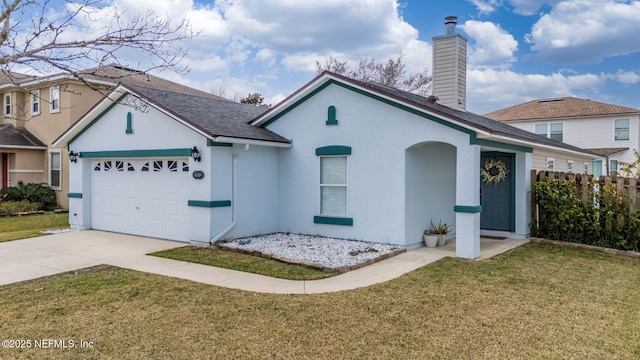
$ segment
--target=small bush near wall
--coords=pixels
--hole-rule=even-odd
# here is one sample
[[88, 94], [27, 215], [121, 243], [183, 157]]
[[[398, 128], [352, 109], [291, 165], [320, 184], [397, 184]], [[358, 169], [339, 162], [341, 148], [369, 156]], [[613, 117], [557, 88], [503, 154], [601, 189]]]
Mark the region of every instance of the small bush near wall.
[[17, 186], [5, 188], [0, 194], [0, 198], [4, 201], [21, 201], [25, 200], [29, 202], [39, 204], [39, 208], [36, 210], [43, 210], [47, 211], [54, 210], [57, 204], [55, 191], [45, 184], [40, 184], [32, 183], [24, 184], [21, 180]]
[[20, 213], [33, 212], [38, 210], [42, 206], [38, 203], [32, 203], [26, 200], [20, 201], [4, 201], [0, 202], [0, 216], [12, 216], [17, 215]]
[[566, 176], [557, 173], [549, 177], [548, 174], [538, 174], [534, 179], [532, 190], [532, 213], [531, 236], [573, 242], [622, 250], [638, 251], [640, 247], [640, 214], [637, 209], [638, 201], [636, 179], [608, 177], [596, 179], [590, 176]]

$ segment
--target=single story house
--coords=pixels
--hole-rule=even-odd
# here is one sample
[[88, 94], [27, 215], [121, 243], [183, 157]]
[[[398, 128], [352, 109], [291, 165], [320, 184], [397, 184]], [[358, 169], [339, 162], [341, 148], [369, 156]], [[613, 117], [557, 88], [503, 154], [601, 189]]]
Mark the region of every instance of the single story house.
[[478, 258], [481, 234], [525, 239], [529, 234], [530, 173], [534, 148], [591, 162], [592, 153], [468, 112], [441, 105], [435, 100], [373, 83], [365, 83], [325, 71], [270, 110], [238, 103], [128, 85], [119, 86], [53, 142], [70, 153], [69, 219], [73, 227], [121, 232], [202, 244], [224, 239], [276, 232], [294, 232], [393, 244], [411, 249], [422, 245], [422, 234], [432, 219], [454, 225], [457, 257]]

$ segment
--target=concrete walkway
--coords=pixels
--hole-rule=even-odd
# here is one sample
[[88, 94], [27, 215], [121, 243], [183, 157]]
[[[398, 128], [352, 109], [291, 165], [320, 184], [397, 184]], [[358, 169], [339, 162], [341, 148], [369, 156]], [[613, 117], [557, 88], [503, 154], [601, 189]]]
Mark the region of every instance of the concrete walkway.
[[[289, 294], [307, 294], [333, 292], [353, 289], [387, 281], [447, 256], [455, 256], [455, 245], [453, 241], [446, 247], [428, 248], [422, 247], [350, 272], [326, 279], [307, 281], [300, 281], [279, 279], [237, 271], [144, 255], [156, 251], [184, 246], [185, 243], [99, 231], [87, 230], [0, 243], [0, 285], [8, 284], [103, 264], [195, 281], [212, 285], [255, 292]], [[499, 240], [482, 239], [480, 259], [489, 258], [529, 242], [525, 240]]]

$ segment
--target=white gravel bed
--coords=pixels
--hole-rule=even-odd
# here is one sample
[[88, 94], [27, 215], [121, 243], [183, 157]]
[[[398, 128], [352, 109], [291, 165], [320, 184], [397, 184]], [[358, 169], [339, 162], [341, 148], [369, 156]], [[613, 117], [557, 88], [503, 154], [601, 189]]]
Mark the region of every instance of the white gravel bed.
[[219, 246], [270, 253], [278, 257], [331, 268], [336, 268], [355, 265], [401, 249], [396, 246], [367, 242], [332, 238], [297, 234], [274, 233], [265, 235], [236, 239], [218, 244]]
[[57, 234], [71, 232], [76, 231], [76, 229], [66, 228], [62, 229], [58, 229], [48, 230], [41, 231], [41, 233], [48, 234]]

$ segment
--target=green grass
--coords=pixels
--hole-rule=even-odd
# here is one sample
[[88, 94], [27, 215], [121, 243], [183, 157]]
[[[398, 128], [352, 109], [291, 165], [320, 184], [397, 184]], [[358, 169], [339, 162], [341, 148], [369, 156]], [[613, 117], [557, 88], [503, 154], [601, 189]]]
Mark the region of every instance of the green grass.
[[289, 295], [261, 294], [223, 288], [173, 278], [104, 266], [0, 287], [0, 333], [4, 339], [79, 339], [95, 342], [92, 349], [0, 349], [0, 358], [25, 359], [41, 358], [58, 359], [115, 358], [119, 359], [204, 358], [235, 359], [639, 359], [640, 352], [640, 260], [571, 248], [530, 244], [489, 260], [473, 261], [456, 258], [446, 258], [388, 282], [356, 290], [314, 295]]
[[243, 254], [211, 248], [187, 246], [152, 253], [148, 255], [202, 264], [259, 274], [279, 278], [294, 280], [315, 280], [330, 277], [336, 275], [331, 273], [327, 273], [306, 267], [294, 264], [288, 264], [281, 262], [255, 256]]
[[0, 217], [0, 242], [39, 236], [43, 235], [40, 231], [45, 230], [65, 228], [69, 228], [68, 213], [57, 213], [49, 212], [49, 213], [34, 215], [11, 217]]

